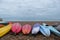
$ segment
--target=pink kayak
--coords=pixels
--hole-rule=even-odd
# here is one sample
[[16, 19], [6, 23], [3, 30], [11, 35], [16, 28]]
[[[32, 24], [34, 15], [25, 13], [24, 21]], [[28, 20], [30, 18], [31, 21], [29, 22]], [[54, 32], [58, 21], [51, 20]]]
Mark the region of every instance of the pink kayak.
[[32, 28], [31, 25], [27, 24], [23, 26], [22, 29], [23, 34], [29, 34], [30, 33]]
[[11, 29], [13, 33], [19, 34], [17, 33], [21, 32], [22, 26], [21, 28], [21, 24], [17, 23], [15, 23], [12, 25], [12, 29]]

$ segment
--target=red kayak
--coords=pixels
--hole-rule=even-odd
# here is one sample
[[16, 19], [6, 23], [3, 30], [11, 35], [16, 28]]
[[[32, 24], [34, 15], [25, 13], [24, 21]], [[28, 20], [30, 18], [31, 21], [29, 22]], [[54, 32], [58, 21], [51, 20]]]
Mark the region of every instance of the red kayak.
[[18, 34], [20, 31], [21, 33], [22, 26], [21, 28], [21, 24], [17, 23], [14, 23], [12, 26], [12, 32]]
[[29, 34], [30, 33], [32, 28], [31, 25], [27, 24], [23, 26], [22, 29], [23, 34]]
[[2, 24], [0, 24], [0, 28], [1, 28], [5, 25]]

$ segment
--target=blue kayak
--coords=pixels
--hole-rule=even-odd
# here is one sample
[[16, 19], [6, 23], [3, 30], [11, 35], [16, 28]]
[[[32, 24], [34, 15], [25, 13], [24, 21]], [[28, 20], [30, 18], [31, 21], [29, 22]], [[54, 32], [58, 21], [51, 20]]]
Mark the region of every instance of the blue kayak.
[[50, 35], [50, 31], [44, 22], [43, 25], [40, 25], [40, 31], [44, 36], [49, 37]]
[[37, 34], [38, 33], [40, 28], [40, 24], [38, 23], [34, 24], [34, 25], [32, 29], [32, 34]]
[[55, 28], [52, 26], [47, 27], [51, 30], [50, 31], [54, 33], [55, 35], [60, 36], [60, 32]]

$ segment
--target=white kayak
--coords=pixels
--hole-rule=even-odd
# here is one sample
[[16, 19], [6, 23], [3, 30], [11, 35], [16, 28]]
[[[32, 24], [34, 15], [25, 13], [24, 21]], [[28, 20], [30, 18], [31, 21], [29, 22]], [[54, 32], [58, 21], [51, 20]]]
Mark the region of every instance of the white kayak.
[[40, 24], [38, 23], [34, 24], [34, 25], [32, 29], [32, 34], [37, 34], [38, 33], [40, 28]]

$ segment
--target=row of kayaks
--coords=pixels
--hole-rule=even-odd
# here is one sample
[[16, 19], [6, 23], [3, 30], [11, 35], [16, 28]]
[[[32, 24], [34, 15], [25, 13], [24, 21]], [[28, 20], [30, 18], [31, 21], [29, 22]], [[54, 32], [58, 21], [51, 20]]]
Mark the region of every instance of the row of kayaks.
[[58, 27], [60, 27], [60, 26], [56, 27], [51, 26], [47, 26], [47, 24], [46, 23], [42, 23], [42, 25], [41, 25], [38, 23], [34, 24], [33, 26], [29, 24], [26, 24], [22, 26], [20, 23], [9, 23], [8, 25], [4, 26], [3, 25], [0, 29], [0, 37], [2, 37], [3, 36], [11, 30], [13, 33], [17, 34], [21, 32], [24, 34], [31, 34], [29, 33], [34, 34], [38, 34], [38, 32], [42, 33], [44, 36], [48, 37], [52, 34], [50, 33], [53, 33], [58, 36], [60, 36], [60, 31]]

